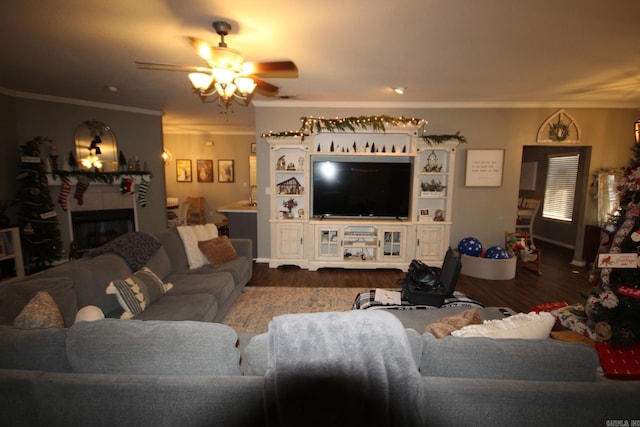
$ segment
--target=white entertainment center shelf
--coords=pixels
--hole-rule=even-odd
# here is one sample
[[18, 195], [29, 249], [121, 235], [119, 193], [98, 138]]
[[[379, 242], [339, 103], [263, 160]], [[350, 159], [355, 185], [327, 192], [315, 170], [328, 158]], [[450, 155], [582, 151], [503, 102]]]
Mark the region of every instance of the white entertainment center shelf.
[[[431, 146], [421, 138], [422, 126], [399, 126], [389, 128], [383, 132], [361, 131], [312, 134], [304, 138], [274, 136], [265, 138], [270, 145], [270, 195], [271, 253], [269, 265], [273, 268], [283, 265], [294, 265], [312, 270], [328, 267], [357, 268], [396, 268], [406, 271], [412, 259], [419, 259], [433, 266], [441, 265], [450, 242], [451, 213], [457, 140]], [[314, 164], [324, 162], [333, 163], [364, 175], [363, 182], [356, 192], [336, 178], [335, 195], [331, 184], [319, 184], [321, 171], [320, 165], [314, 173]], [[374, 212], [359, 216], [350, 211], [345, 215], [314, 216], [314, 191], [317, 204], [328, 210], [364, 205], [377, 197], [376, 191], [387, 196], [384, 202], [376, 201], [374, 209], [396, 209], [405, 213], [400, 219], [390, 215], [378, 215]], [[367, 164], [380, 165], [380, 170], [368, 168]], [[388, 164], [399, 164], [398, 170]], [[349, 182], [358, 180], [349, 175]], [[322, 194], [319, 185], [325, 186]]]

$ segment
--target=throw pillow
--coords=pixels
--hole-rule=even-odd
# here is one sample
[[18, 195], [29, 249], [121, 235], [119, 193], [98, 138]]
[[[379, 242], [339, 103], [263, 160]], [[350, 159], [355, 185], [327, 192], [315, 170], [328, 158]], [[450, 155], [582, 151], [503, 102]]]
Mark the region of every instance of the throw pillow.
[[52, 296], [47, 292], [43, 291], [39, 291], [27, 304], [18, 315], [14, 322], [14, 326], [21, 328], [28, 329], [58, 327], [64, 328], [65, 324], [60, 311]]
[[198, 246], [202, 252], [213, 266], [216, 267], [237, 258], [237, 254], [228, 237], [226, 235], [212, 239], [198, 242]]
[[93, 305], [89, 305], [84, 307], [80, 309], [76, 315], [74, 324], [83, 321], [92, 321], [104, 319], [105, 315], [99, 307]]
[[187, 256], [189, 267], [191, 269], [196, 269], [210, 263], [198, 247], [198, 242], [207, 240], [218, 237], [218, 231], [215, 224], [203, 224], [205, 225], [181, 226], [177, 227], [180, 236], [182, 240], [185, 252]]
[[437, 338], [442, 338], [449, 335], [453, 332], [462, 328], [468, 325], [475, 325], [483, 323], [477, 308], [471, 308], [473, 309], [466, 310], [461, 313], [454, 315], [442, 318], [426, 327], [425, 332], [429, 332]]
[[44, 277], [28, 277], [23, 280], [9, 283], [3, 283], [0, 287], [0, 324], [13, 325], [16, 317], [22, 311], [29, 301], [33, 299], [39, 291], [45, 291], [52, 297], [61, 313], [66, 327], [70, 327], [73, 323], [77, 310], [78, 303], [76, 293], [74, 289], [74, 280], [70, 277], [66, 276], [62, 277]]
[[106, 294], [114, 294], [118, 302], [124, 311], [120, 318], [124, 319], [129, 319], [142, 312], [151, 304], [156, 301], [174, 286], [170, 283], [163, 283], [161, 279], [148, 268], [144, 267], [127, 278], [111, 281], [106, 289]]
[[489, 320], [480, 325], [468, 325], [450, 334], [457, 337], [479, 337], [502, 338], [535, 339], [541, 339], [548, 338], [556, 319], [549, 312], [536, 313], [532, 312], [527, 314], [521, 313], [499, 320]]

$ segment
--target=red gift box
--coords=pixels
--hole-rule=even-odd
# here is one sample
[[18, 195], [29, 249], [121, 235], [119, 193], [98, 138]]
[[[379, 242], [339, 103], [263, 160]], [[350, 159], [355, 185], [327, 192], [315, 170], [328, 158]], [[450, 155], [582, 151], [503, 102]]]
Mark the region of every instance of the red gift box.
[[599, 355], [600, 361], [606, 377], [612, 379], [619, 379], [636, 380], [640, 379], [640, 345], [636, 345], [628, 348], [612, 348], [609, 343], [597, 342], [596, 349]]
[[550, 312], [560, 308], [568, 306], [567, 302], [562, 301], [558, 301], [560, 302], [555, 302], [543, 304], [535, 306], [530, 309], [530, 312], [534, 312], [538, 313], [543, 312]]

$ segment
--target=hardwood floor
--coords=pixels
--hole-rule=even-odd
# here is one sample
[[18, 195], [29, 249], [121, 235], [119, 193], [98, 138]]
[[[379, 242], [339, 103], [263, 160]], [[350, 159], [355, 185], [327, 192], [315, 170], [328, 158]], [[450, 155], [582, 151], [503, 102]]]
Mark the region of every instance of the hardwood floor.
[[[564, 301], [571, 304], [584, 302], [580, 292], [589, 290], [588, 279], [590, 269], [577, 267], [570, 264], [573, 254], [571, 250], [543, 242], [537, 242], [542, 250], [542, 275], [526, 269], [518, 269], [515, 279], [498, 281], [479, 279], [463, 275], [459, 277], [456, 290], [464, 293], [488, 306], [507, 306], [518, 312], [526, 312], [533, 306], [549, 302]], [[397, 281], [406, 274], [398, 270], [379, 269], [373, 270], [323, 269], [313, 272], [295, 267], [281, 267], [271, 270], [266, 263], [254, 264], [254, 274], [248, 286], [320, 287], [387, 288], [399, 288]]]

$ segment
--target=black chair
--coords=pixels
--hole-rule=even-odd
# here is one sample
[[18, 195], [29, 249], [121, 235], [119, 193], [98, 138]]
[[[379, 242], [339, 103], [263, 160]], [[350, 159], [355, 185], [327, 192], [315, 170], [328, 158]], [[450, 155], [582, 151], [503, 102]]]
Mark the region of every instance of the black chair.
[[439, 276], [442, 283], [446, 298], [453, 296], [462, 265], [459, 257], [456, 256], [453, 250], [449, 248], [446, 253], [442, 267], [439, 272]]

